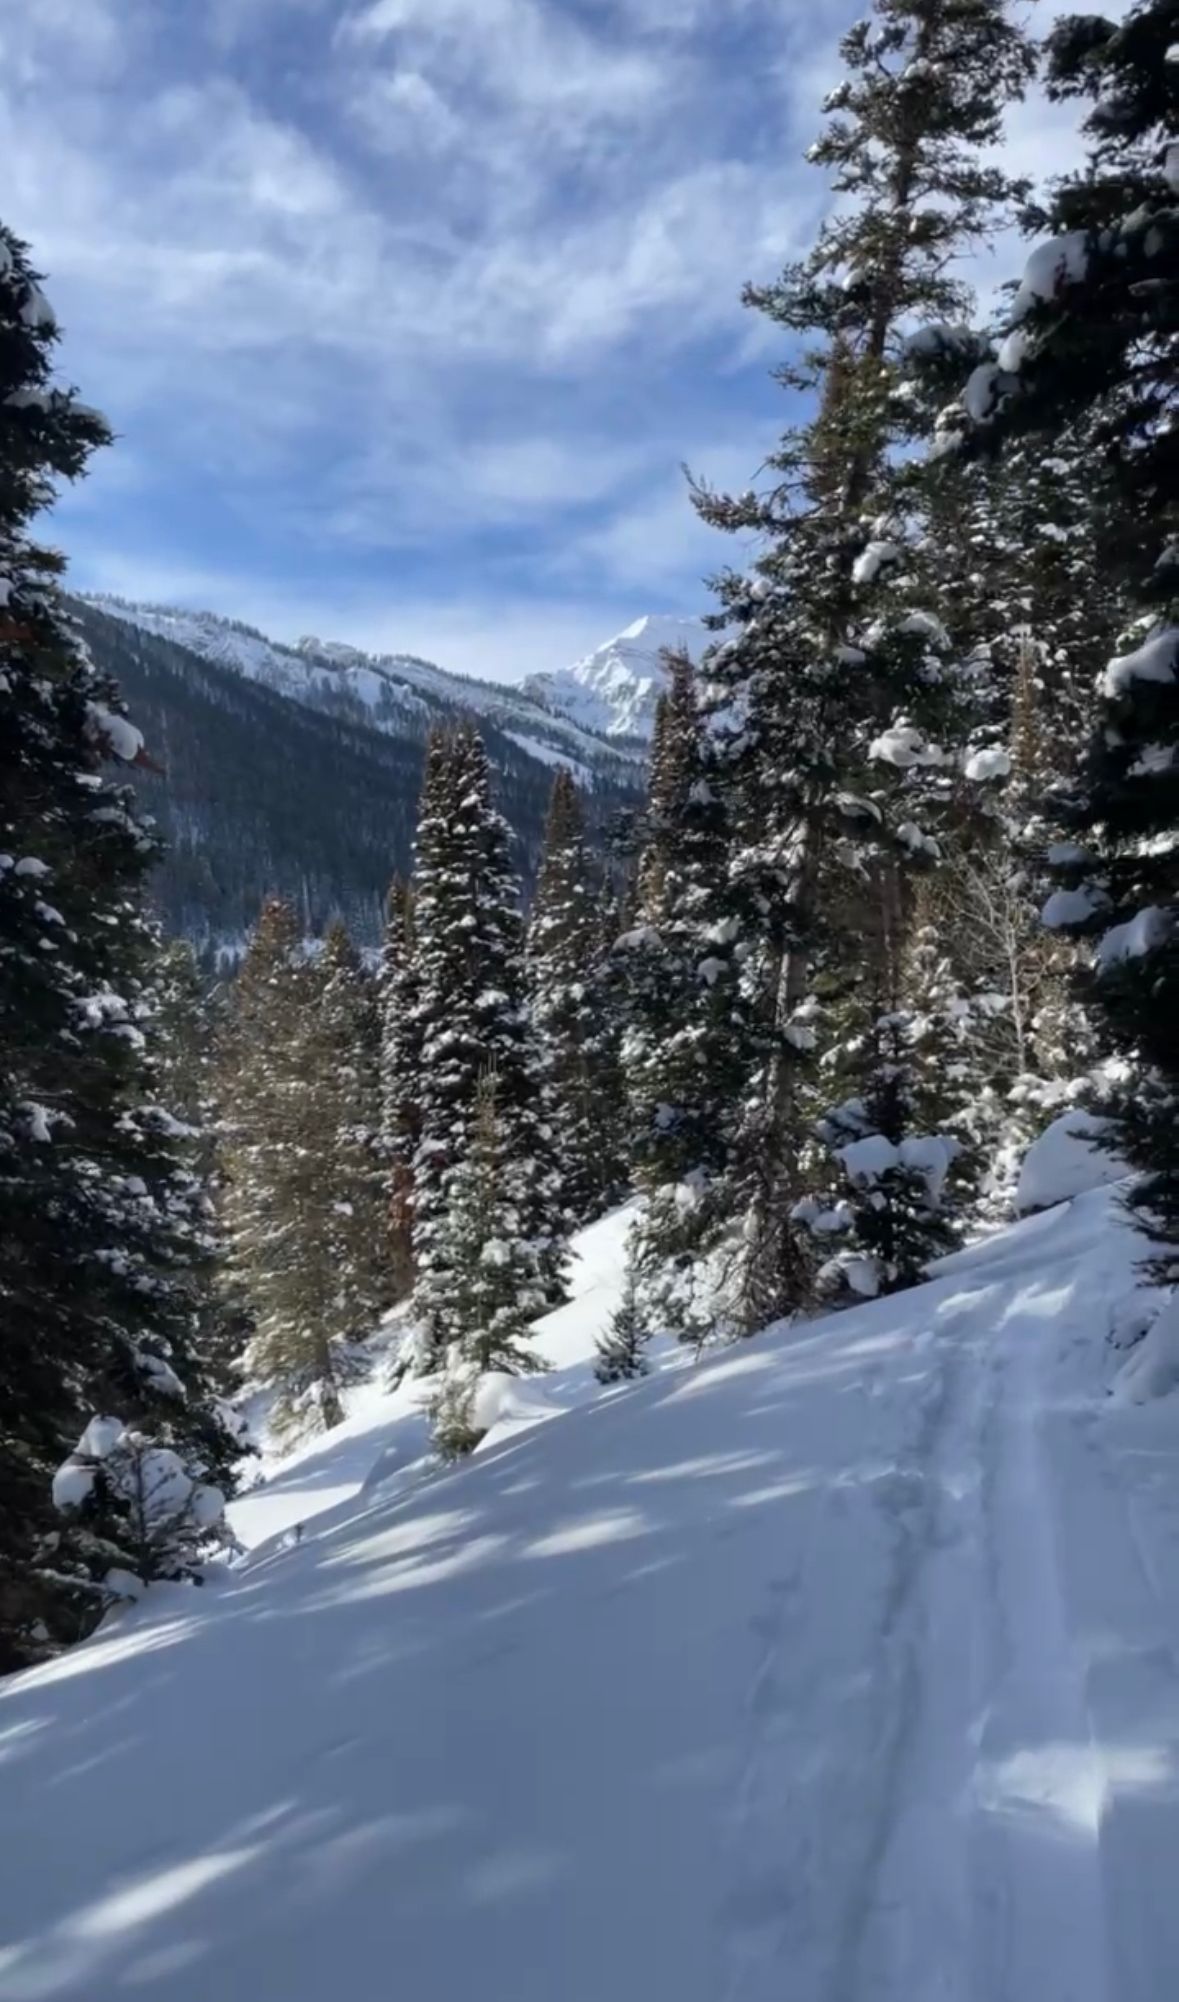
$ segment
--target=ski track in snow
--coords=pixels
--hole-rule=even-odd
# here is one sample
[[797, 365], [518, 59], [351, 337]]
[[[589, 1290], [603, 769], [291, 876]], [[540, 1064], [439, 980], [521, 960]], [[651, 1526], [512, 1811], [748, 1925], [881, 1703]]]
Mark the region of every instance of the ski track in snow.
[[[500, 1428], [471, 1466], [439, 1477], [422, 1468], [421, 1423], [404, 1400], [369, 1398], [337, 1438], [281, 1468], [243, 1517], [260, 1541], [248, 1564], [198, 1593], [164, 1589], [82, 1649], [0, 1690], [0, 2002], [316, 2002], [339, 1991], [351, 2002], [450, 2002], [473, 1987], [500, 2002], [1096, 2002], [1166, 2002], [1179, 1992], [1179, 1587], [1179, 1398], [1136, 1409], [1106, 1400], [1110, 1316], [1132, 1288], [1136, 1244], [1099, 1191], [948, 1260], [925, 1288], [724, 1352], [527, 1429]], [[617, 1295], [626, 1217], [586, 1233], [575, 1301], [544, 1324], [553, 1405], [585, 1403], [592, 1343]]]

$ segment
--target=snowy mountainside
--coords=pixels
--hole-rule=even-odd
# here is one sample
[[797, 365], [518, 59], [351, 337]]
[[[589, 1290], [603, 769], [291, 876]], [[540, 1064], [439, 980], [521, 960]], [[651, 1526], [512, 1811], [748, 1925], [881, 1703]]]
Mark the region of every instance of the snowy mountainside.
[[[518, 1395], [576, 1407], [536, 1424], [516, 1414], [459, 1470], [400, 1477], [406, 1412], [369, 1410], [270, 1481], [276, 1511], [249, 1560], [197, 1590], [161, 1587], [81, 1648], [0, 1687], [0, 2002], [83, 2002], [126, 1993], [150, 2002], [386, 2000], [391, 1984], [422, 2002], [469, 1993], [562, 2002], [782, 2002], [1157, 2002], [1179, 1990], [1179, 1912], [1169, 1886], [1179, 1834], [1179, 1398], [1112, 1399], [1140, 1251], [1107, 1191], [1092, 1191], [955, 1256], [922, 1288], [715, 1353], [697, 1366], [675, 1351], [638, 1387], [590, 1395], [584, 1355], [617, 1280], [622, 1230], [558, 1332], [560, 1367]], [[290, 1477], [303, 1535], [282, 1531], [283, 1482]]]
[[449, 712], [473, 713], [517, 734], [514, 739], [543, 762], [567, 761], [584, 784], [598, 771], [616, 774], [622, 764], [634, 764], [634, 749], [606, 742], [604, 733], [595, 733], [592, 724], [544, 707], [520, 688], [458, 675], [409, 654], [372, 655], [347, 644], [306, 636], [295, 647], [272, 641], [255, 629], [213, 613], [134, 603], [111, 597], [92, 597], [89, 601], [113, 617], [163, 637], [296, 700], [315, 706], [348, 707], [380, 730], [401, 731], [409, 712], [435, 721]]
[[526, 680], [524, 689], [548, 710], [611, 740], [649, 742], [653, 727], [657, 699], [668, 681], [661, 653], [682, 650], [698, 660], [711, 636], [701, 620], [667, 615], [646, 615], [567, 669], [533, 675]]
[[[160, 613], [152, 625], [139, 623], [107, 602], [75, 601], [75, 609], [95, 662], [118, 680], [153, 761], [130, 774], [144, 806], [159, 822], [166, 849], [153, 877], [153, 894], [165, 926], [213, 952], [237, 952], [265, 896], [276, 891], [294, 902], [312, 932], [340, 914], [364, 943], [378, 942], [389, 876], [408, 872], [429, 729], [456, 710], [436, 694], [358, 667], [343, 673], [210, 615]], [[600, 742], [582, 758], [573, 755], [587, 744], [581, 733], [553, 725], [533, 705], [526, 728], [516, 728], [514, 712], [482, 717], [499, 803], [517, 837], [516, 862], [527, 882], [538, 857], [555, 764], [567, 763], [585, 783], [585, 811], [591, 839], [603, 843], [618, 811], [635, 807], [642, 787], [639, 767]]]

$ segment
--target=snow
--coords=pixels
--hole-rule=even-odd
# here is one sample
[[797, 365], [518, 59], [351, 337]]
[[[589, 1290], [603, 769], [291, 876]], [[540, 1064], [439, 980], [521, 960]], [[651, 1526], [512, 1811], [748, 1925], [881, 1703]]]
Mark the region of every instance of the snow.
[[955, 327], [944, 322], [932, 322], [922, 325], [905, 339], [903, 351], [906, 357], [921, 359], [937, 359], [956, 356], [970, 349], [975, 339], [969, 328]]
[[947, 1135], [910, 1135], [901, 1141], [898, 1152], [901, 1166], [921, 1174], [925, 1179], [931, 1201], [939, 1202], [949, 1169], [961, 1151], [961, 1145], [954, 1137]]
[[898, 769], [908, 769], [915, 766], [933, 765], [941, 763], [941, 754], [937, 747], [928, 744], [922, 732], [912, 725], [901, 720], [892, 724], [869, 744], [868, 755], [870, 759], [891, 764]]
[[904, 552], [897, 544], [889, 540], [872, 540], [855, 559], [852, 574], [853, 582], [858, 585], [870, 585], [875, 581], [883, 569], [901, 560]]
[[650, 740], [658, 698], [667, 685], [667, 674], [661, 658], [662, 651], [685, 652], [697, 662], [713, 636], [700, 620], [667, 615], [649, 615], [639, 619], [569, 668], [532, 675], [523, 684], [525, 692], [549, 709], [602, 737]]
[[1038, 303], [1052, 302], [1062, 286], [1079, 282], [1088, 273], [1089, 243], [1086, 231], [1078, 230], [1061, 234], [1035, 247], [1027, 260], [1022, 278], [1012, 303], [1010, 322], [1013, 327], [1018, 325]]
[[1164, 154], [1163, 167], [1164, 175], [1170, 187], [1179, 193], [1179, 143], [1173, 142], [1166, 147]]
[[962, 397], [964, 407], [971, 421], [981, 425], [992, 416], [1008, 383], [1005, 371], [995, 363], [987, 362], [979, 365], [972, 371], [965, 384]]
[[[256, 1486], [228, 1505], [227, 1516], [236, 1536], [250, 1548], [267, 1543], [310, 1517], [348, 1505], [364, 1490], [379, 1465], [382, 1481], [412, 1486], [424, 1478], [429, 1466], [428, 1426], [421, 1410], [429, 1385], [408, 1380], [390, 1392], [379, 1377], [344, 1391], [347, 1420], [326, 1438], [316, 1438], [276, 1461], [265, 1435], [261, 1442], [265, 1485]], [[542, 1402], [547, 1416], [598, 1393], [592, 1371], [597, 1341], [621, 1300], [627, 1238], [639, 1206], [626, 1204], [577, 1235], [568, 1285], [570, 1300], [537, 1322], [536, 1354], [548, 1364], [550, 1372], [534, 1383], [520, 1384], [518, 1394]]]
[[52, 1142], [52, 1126], [62, 1115], [37, 1101], [20, 1101], [19, 1108], [27, 1117], [30, 1138], [37, 1143], [46, 1144]]
[[144, 740], [141, 732], [125, 717], [99, 703], [89, 703], [87, 707], [87, 723], [90, 736], [113, 755], [126, 762], [133, 762], [142, 750]]
[[583, 788], [593, 788], [593, 773], [583, 764], [569, 758], [563, 751], [536, 738], [514, 730], [506, 730], [503, 735], [540, 762], [554, 768], [558, 767], [569, 770], [576, 783]]
[[1172, 1296], [1149, 1325], [1139, 1343], [1133, 1347], [1115, 1377], [1111, 1393], [1119, 1402], [1134, 1404], [1147, 1403], [1164, 1396], [1179, 1387], [1179, 1297]]
[[981, 781], [1006, 778], [1011, 772], [1011, 757], [1003, 747], [991, 746], [978, 749], [969, 755], [964, 766], [964, 773], [967, 779]]
[[1113, 658], [1106, 666], [1100, 679], [1100, 692], [1110, 699], [1127, 693], [1135, 681], [1173, 682], [1176, 678], [1176, 667], [1179, 662], [1179, 626], [1162, 629], [1150, 637], [1137, 649], [1125, 655]]
[[1178, 1988], [1179, 1910], [1170, 1888], [1179, 1833], [1179, 1396], [1135, 1403], [1117, 1386], [1107, 1332], [1134, 1292], [1140, 1246], [1100, 1190], [945, 1260], [926, 1286], [674, 1366], [484, 1447], [471, 1464], [404, 1489], [378, 1483], [197, 1589], [156, 1586], [84, 1646], [0, 1689], [0, 2002], [227, 2002], [487, 1998], [572, 2002], [1161, 2002]]
[[935, 646], [944, 647], [949, 646], [949, 636], [943, 623], [933, 614], [925, 610], [915, 609], [902, 616], [896, 629], [901, 635], [927, 637]]
[[75, 1450], [78, 1455], [98, 1460], [105, 1459], [117, 1446], [123, 1434], [124, 1426], [121, 1418], [106, 1416], [97, 1416], [90, 1420]]
[[1124, 1177], [1126, 1168], [1116, 1155], [1093, 1144], [1106, 1130], [1104, 1120], [1080, 1108], [1068, 1111], [1052, 1122], [1029, 1147], [1022, 1164], [1015, 1199], [1015, 1209], [1022, 1214], [1050, 1207]]
[[1109, 929], [1097, 944], [1094, 956], [1098, 968], [1104, 971], [1129, 959], [1138, 958], [1157, 950], [1169, 938], [1172, 928], [1172, 914], [1161, 906], [1150, 906], [1141, 910], [1131, 919]]
[[851, 1142], [836, 1151], [851, 1182], [862, 1185], [869, 1184], [899, 1164], [899, 1153], [895, 1145], [882, 1135], [873, 1133]]
[[1013, 374], [1018, 372], [1031, 349], [1031, 344], [1027, 330], [1021, 327], [1015, 327], [1007, 334], [998, 349], [997, 362], [999, 370], [1004, 373]]
[[[146, 605], [96, 595], [91, 601], [105, 614], [164, 637], [229, 670], [314, 708], [337, 707], [343, 697], [361, 709], [369, 726], [392, 735], [405, 733], [407, 712], [419, 721], [426, 705], [487, 716], [507, 731], [520, 731], [520, 747], [533, 757], [545, 746], [544, 764], [557, 759], [572, 766], [592, 767], [608, 751], [597, 733], [592, 734], [529, 689], [457, 675], [408, 653], [370, 655], [355, 646], [309, 636], [289, 647], [241, 624], [206, 611]], [[613, 759], [636, 755], [621, 742], [608, 750]]]
[[52, 1481], [51, 1491], [54, 1508], [62, 1513], [82, 1507], [91, 1495], [96, 1477], [96, 1468], [92, 1465], [83, 1465], [70, 1458], [55, 1471]]
[[1060, 889], [1050, 894], [1041, 911], [1041, 921], [1047, 929], [1064, 929], [1086, 923], [1106, 906], [1108, 900], [1105, 892], [1098, 885], [1086, 883], [1074, 888]]

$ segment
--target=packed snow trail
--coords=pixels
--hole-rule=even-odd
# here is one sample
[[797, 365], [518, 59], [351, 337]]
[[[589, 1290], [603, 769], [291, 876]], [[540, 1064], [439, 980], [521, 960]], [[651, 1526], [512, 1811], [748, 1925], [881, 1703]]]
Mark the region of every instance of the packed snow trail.
[[168, 1590], [70, 1656], [0, 1687], [0, 2000], [290, 2002], [450, 2001], [469, 1992], [531, 2002], [1156, 2002], [1179, 1993], [1179, 1582], [1179, 1401], [1126, 1409], [1107, 1399], [1109, 1325], [1132, 1288], [1135, 1244], [1100, 1191], [956, 1257], [925, 1288], [687, 1364], [500, 1440], [456, 1472], [334, 1499], [296, 1548], [275, 1538], [205, 1591]]

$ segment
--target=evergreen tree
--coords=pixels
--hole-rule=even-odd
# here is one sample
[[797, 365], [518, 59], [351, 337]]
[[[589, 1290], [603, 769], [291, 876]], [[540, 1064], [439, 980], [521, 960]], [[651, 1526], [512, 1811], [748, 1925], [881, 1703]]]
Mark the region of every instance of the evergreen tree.
[[662, 701], [659, 756], [653, 767], [647, 845], [640, 863], [638, 923], [620, 938], [616, 954], [627, 1002], [623, 1055], [630, 1119], [629, 1150], [637, 1181], [650, 1197], [636, 1237], [636, 1259], [649, 1274], [668, 1267], [662, 1307], [670, 1325], [692, 1322], [685, 1310], [693, 1264], [713, 1242], [726, 1214], [718, 1197], [729, 1169], [752, 1038], [735, 944], [739, 933], [727, 900], [728, 827], [718, 795], [708, 777], [694, 666], [682, 655], [669, 661], [670, 685]]
[[330, 928], [311, 977], [311, 1002], [307, 1041], [307, 1076], [315, 1082], [310, 1119], [320, 1161], [318, 1230], [325, 1244], [331, 1280], [319, 1313], [321, 1325], [333, 1343], [353, 1343], [371, 1332], [391, 1299], [387, 1226], [387, 1177], [380, 1132], [380, 1021], [376, 983], [364, 968], [345, 926], [339, 921]]
[[421, 1369], [436, 1370], [448, 1345], [463, 1334], [454, 1299], [448, 1226], [451, 1178], [466, 1154], [473, 1131], [481, 1076], [493, 1072], [504, 1155], [516, 1168], [521, 1231], [535, 1250], [546, 1298], [554, 1305], [563, 1295], [564, 1221], [562, 1194], [547, 1100], [524, 1006], [523, 928], [505, 824], [491, 803], [486, 752], [474, 729], [436, 737], [430, 746], [419, 826], [414, 884], [420, 1035], [420, 1137], [414, 1161], [413, 1245], [417, 1280], [414, 1297]]
[[202, 1291], [198, 1346], [211, 1379], [226, 1397], [239, 1387], [238, 1365], [250, 1333], [249, 1314], [239, 1288], [231, 1283], [225, 1266], [226, 1249], [218, 1218], [222, 1171], [219, 1143], [219, 1115], [216, 1099], [216, 1041], [214, 1000], [207, 992], [192, 948], [186, 940], [174, 939], [166, 943], [159, 960], [155, 1033], [160, 1055], [163, 1100], [176, 1122], [172, 1136], [192, 1181], [193, 1199], [210, 1251], [213, 1281]]
[[380, 979], [382, 1140], [388, 1176], [389, 1282], [394, 1302], [407, 1298], [413, 1287], [413, 1198], [414, 1160], [420, 1139], [419, 1076], [421, 1045], [413, 895], [409, 883], [395, 877], [389, 892]]
[[649, 1367], [644, 1351], [649, 1335], [639, 1303], [636, 1266], [633, 1255], [628, 1255], [623, 1294], [607, 1328], [598, 1339], [594, 1374], [600, 1384], [609, 1385], [641, 1377], [648, 1373]]
[[1172, 834], [1179, 812], [1179, 450], [1175, 400], [1179, 363], [1179, 65], [1167, 59], [1177, 34], [1173, 0], [1141, 0], [1118, 25], [1093, 16], [1064, 19], [1049, 37], [1048, 89], [1056, 97], [1089, 96], [1090, 155], [1084, 171], [1065, 178], [1028, 223], [1054, 232], [1030, 255], [997, 359], [979, 364], [944, 424], [943, 443], [971, 452], [999, 448], [1022, 436], [1054, 439], [1060, 428], [1087, 421], [1117, 503], [1093, 524], [1094, 560], [1136, 594], [1146, 614], [1100, 676], [1093, 733], [1080, 774], [1060, 810], [1072, 837], [1053, 851], [1066, 879], [1044, 906], [1047, 925], [1097, 939], [1086, 992], [1100, 1037], [1133, 1086], [1113, 1096], [1111, 1141], [1143, 1176], [1133, 1197], [1144, 1226], [1167, 1245], [1157, 1269], [1171, 1279], [1179, 1272], [1179, 1008], [1179, 868]]
[[176, 1147], [176, 1121], [162, 1098], [155, 1034], [157, 942], [143, 915], [143, 882], [157, 849], [127, 790], [103, 772], [108, 758], [134, 762], [142, 746], [112, 682], [95, 671], [58, 594], [62, 558], [27, 541], [28, 524], [53, 499], [55, 480], [80, 476], [92, 451], [110, 438], [104, 419], [51, 380], [57, 328], [23, 242], [0, 226], [0, 786], [5, 855], [0, 860], [0, 1275], [5, 1334], [0, 1346], [0, 1668], [14, 1666], [85, 1630], [108, 1599], [103, 1556], [53, 1514], [51, 1476], [96, 1411], [113, 1408], [228, 1483], [237, 1446], [222, 1424], [194, 1342], [208, 1249], [191, 1178]]
[[724, 912], [739, 928], [737, 944], [759, 1038], [734, 1159], [742, 1165], [738, 1199], [748, 1210], [736, 1320], [753, 1328], [798, 1305], [810, 1288], [811, 1256], [791, 1219], [812, 1113], [807, 1081], [821, 974], [862, 952], [864, 884], [873, 884], [877, 921], [871, 948], [895, 960], [907, 925], [903, 864], [928, 865], [940, 852], [928, 819], [948, 795], [946, 745], [957, 731], [961, 679], [940, 619], [920, 604], [938, 585], [936, 556], [903, 514], [904, 484], [894, 451], [914, 427], [908, 404], [896, 395], [912, 316], [960, 317], [968, 301], [950, 272], [953, 256], [989, 233], [1015, 191], [981, 155], [999, 136], [1004, 106], [1025, 88], [1032, 56], [1000, 0], [883, 0], [842, 41], [847, 75], [826, 100], [831, 123], [808, 157], [833, 171], [835, 190], [849, 197], [824, 224], [813, 252], [773, 286], [748, 290], [748, 300], [807, 343], [800, 361], [780, 371], [789, 386], [821, 393], [816, 417], [772, 455], [773, 489], [729, 500], [699, 489], [700, 512], [717, 527], [759, 535], [767, 546], [751, 577], [731, 572], [720, 580], [721, 622], [734, 628], [704, 664], [714, 694], [708, 779], [727, 812], [731, 845]]
[[216, 1057], [226, 1172], [221, 1206], [227, 1236], [229, 1278], [246, 1300], [254, 1331], [243, 1362], [248, 1374], [276, 1389], [278, 1426], [295, 1429], [303, 1412], [299, 1394], [307, 1392], [307, 1409], [318, 1407], [327, 1425], [342, 1417], [333, 1359], [326, 1343], [321, 1346], [318, 1378], [306, 1379], [305, 1345], [290, 1316], [301, 1249], [295, 1209], [307, 1170], [300, 1147], [300, 1103], [309, 1088], [298, 1061], [298, 1024], [307, 1004], [307, 977], [298, 922], [292, 907], [276, 897], [264, 903], [237, 977]]
[[555, 776], [527, 942], [528, 978], [532, 1015], [559, 1153], [564, 1202], [575, 1225], [589, 1222], [617, 1199], [626, 1181], [621, 1155], [621, 1082], [613, 1015], [607, 995], [601, 900], [589, 859], [579, 790], [570, 771], [562, 766]]
[[317, 959], [306, 959], [291, 908], [274, 899], [264, 909], [240, 975], [225, 1067], [238, 1082], [230, 1129], [228, 1212], [233, 1259], [256, 1319], [247, 1366], [277, 1393], [272, 1421], [281, 1433], [315, 1422], [327, 1430], [342, 1419], [341, 1389], [362, 1369], [354, 1345], [372, 1330], [389, 1299], [385, 1172], [379, 1134], [379, 1027], [375, 991], [342, 924], [333, 926]]
[[912, 936], [898, 968], [891, 1006], [877, 991], [865, 1017], [851, 1012], [852, 1035], [828, 1047], [827, 1066], [833, 1077], [853, 1080], [857, 1093], [830, 1108], [818, 1121], [818, 1133], [841, 1169], [840, 1180], [824, 1200], [806, 1197], [796, 1206], [795, 1219], [808, 1225], [825, 1249], [838, 1245], [816, 1274], [820, 1295], [845, 1300], [899, 1291], [925, 1278], [930, 1260], [959, 1242], [961, 1198], [974, 1178], [968, 1154], [967, 1071], [963, 1011], [950, 968], [931, 931], [922, 928]]

